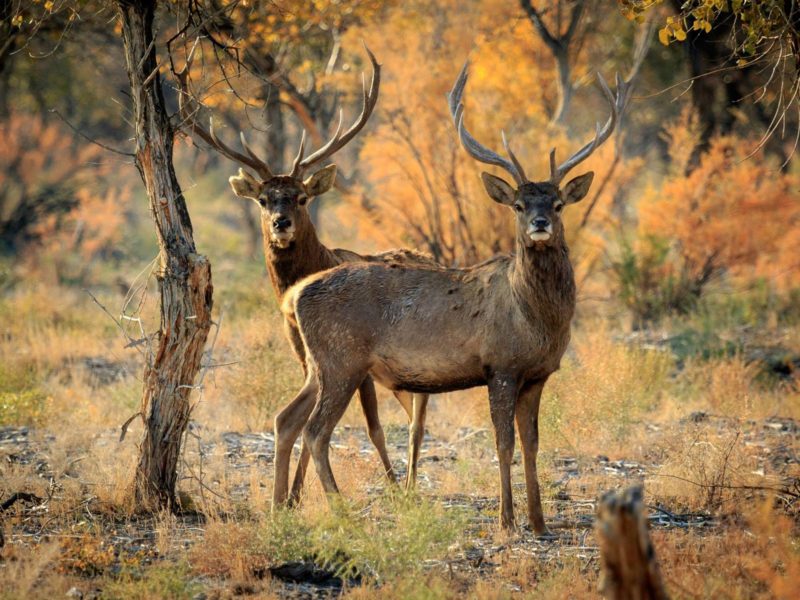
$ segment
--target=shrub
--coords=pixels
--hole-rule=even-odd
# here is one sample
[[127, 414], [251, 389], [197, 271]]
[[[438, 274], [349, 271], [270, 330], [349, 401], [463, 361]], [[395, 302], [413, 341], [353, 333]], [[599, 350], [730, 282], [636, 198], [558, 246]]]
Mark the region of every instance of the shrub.
[[77, 205], [75, 194], [82, 170], [89, 161], [99, 156], [100, 148], [80, 143], [59, 124], [46, 124], [40, 117], [13, 113], [10, 118], [0, 124], [0, 249], [9, 250], [16, 249], [40, 236], [35, 227], [45, 218], [66, 214]]
[[611, 266], [622, 301], [633, 314], [635, 325], [642, 325], [671, 313], [685, 313], [694, 307], [710, 282], [723, 276], [738, 286], [764, 282], [775, 289], [788, 290], [800, 285], [800, 267], [794, 250], [800, 240], [800, 203], [796, 202], [797, 176], [779, 171], [779, 166], [768, 159], [756, 142], [731, 136], [716, 136], [694, 170], [686, 175], [687, 157], [685, 146], [697, 124], [688, 112], [668, 127], [665, 135], [670, 145], [671, 169], [664, 181], [646, 191], [638, 206], [638, 230], [633, 241], [622, 240], [619, 258]]

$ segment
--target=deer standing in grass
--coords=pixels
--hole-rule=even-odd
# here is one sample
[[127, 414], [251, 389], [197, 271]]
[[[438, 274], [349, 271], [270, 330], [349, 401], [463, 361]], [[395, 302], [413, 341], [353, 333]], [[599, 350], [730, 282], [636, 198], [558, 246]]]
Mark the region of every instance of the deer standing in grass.
[[[247, 143], [244, 134], [240, 133], [245, 155], [229, 147], [215, 135], [212, 120], [207, 130], [194, 119], [198, 109], [190, 110], [187, 101], [193, 99], [188, 86], [188, 74], [196, 44], [183, 69], [175, 74], [180, 86], [179, 97], [180, 114], [187, 129], [223, 155], [255, 172], [258, 178], [243, 169], [228, 180], [236, 195], [256, 202], [260, 206], [264, 252], [271, 283], [279, 301], [291, 286], [308, 275], [351, 261], [412, 263], [436, 265], [434, 261], [426, 256], [409, 250], [395, 250], [375, 255], [362, 255], [342, 249], [329, 249], [320, 242], [307, 209], [308, 202], [329, 190], [335, 182], [336, 165], [323, 167], [304, 179], [304, 174], [312, 167], [328, 159], [355, 137], [368, 121], [377, 102], [380, 82], [380, 66], [367, 47], [373, 71], [370, 87], [363, 90], [363, 107], [358, 119], [342, 133], [342, 113], [334, 136], [323, 147], [305, 157], [305, 131], [301, 138], [299, 149], [288, 174], [274, 174], [266, 161], [260, 159]], [[283, 409], [275, 418], [276, 448], [273, 505], [277, 506], [287, 501], [290, 460], [293, 446], [315, 402], [311, 397], [305, 405], [291, 404]], [[406, 487], [413, 487], [416, 475], [416, 464], [424, 432], [424, 423], [427, 395], [414, 395], [408, 392], [395, 392], [409, 419], [409, 463]], [[366, 374], [358, 388], [360, 401], [366, 418], [370, 440], [375, 445], [389, 480], [395, 482], [394, 471], [386, 450], [385, 437], [378, 415], [376, 394], [373, 379]], [[285, 320], [285, 332], [306, 376], [308, 372], [306, 353], [296, 326]], [[299, 499], [309, 458], [308, 448], [303, 446], [289, 500], [292, 504]], [[306, 417], [298, 422], [298, 414]]]
[[627, 101], [629, 86], [618, 77], [616, 97], [600, 76], [600, 85], [611, 106], [611, 116], [602, 128], [598, 125], [595, 138], [560, 166], [555, 165], [555, 149], [550, 156], [551, 175], [548, 181], [530, 182], [502, 136], [510, 161], [481, 145], [464, 127], [462, 96], [467, 79], [466, 64], [449, 95], [449, 105], [463, 146], [477, 161], [501, 167], [514, 177], [516, 188], [495, 175], [481, 174], [485, 188], [491, 199], [512, 209], [516, 218], [516, 255], [499, 257], [466, 269], [438, 269], [415, 265], [350, 263], [311, 277], [293, 287], [284, 297], [283, 312], [299, 328], [308, 355], [309, 375], [297, 398], [320, 396], [304, 430], [305, 444], [309, 447], [326, 493], [339, 493], [329, 462], [329, 443], [334, 427], [343, 414], [350, 397], [368, 372], [388, 389], [428, 393], [437, 393], [487, 385], [500, 469], [501, 495], [500, 523], [505, 528], [514, 528], [511, 475], [516, 419], [523, 451], [529, 523], [538, 535], [547, 533], [541, 505], [536, 462], [538, 446], [538, 410], [544, 384], [559, 365], [570, 338], [570, 325], [575, 305], [576, 289], [561, 219], [562, 209], [587, 195], [594, 173], [580, 175], [560, 187], [563, 178], [610, 136]]

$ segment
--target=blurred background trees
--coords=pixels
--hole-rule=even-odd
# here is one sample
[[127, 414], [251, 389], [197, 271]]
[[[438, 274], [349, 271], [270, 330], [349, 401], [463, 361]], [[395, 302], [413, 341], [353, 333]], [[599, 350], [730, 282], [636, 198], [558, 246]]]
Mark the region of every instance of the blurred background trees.
[[[597, 173], [591, 196], [567, 213], [568, 234], [578, 273], [583, 310], [620, 310], [637, 327], [692, 310], [706, 294], [760, 288], [781, 296], [797, 288], [798, 265], [790, 250], [798, 236], [796, 143], [798, 128], [796, 10], [790, 2], [687, 2], [574, 0], [360, 1], [317, 0], [308, 3], [211, 0], [189, 3], [176, 0], [160, 4], [159, 57], [168, 111], [177, 110], [167, 47], [179, 66], [198, 35], [201, 47], [191, 75], [193, 90], [203, 102], [202, 118], [213, 116], [218, 134], [233, 145], [241, 128], [278, 171], [292, 158], [303, 130], [317, 143], [330, 134], [341, 108], [347, 116], [358, 109], [363, 39], [385, 66], [382, 94], [368, 131], [342, 153], [337, 191], [311, 204], [323, 235], [330, 241], [363, 250], [400, 246], [419, 247], [449, 265], [466, 265], [510, 249], [510, 221], [503, 210], [485, 198], [478, 179], [480, 168], [458, 148], [444, 98], [464, 60], [470, 59], [470, 81], [466, 96], [466, 120], [484, 144], [499, 148], [502, 129], [530, 173], [544, 175], [551, 147], [564, 157], [584, 142], [607, 114], [594, 75], [636, 74], [636, 90], [619, 135], [585, 165]], [[0, 238], [11, 269], [48, 269], [64, 282], [114, 286], [152, 258], [156, 245], [141, 225], [147, 217], [130, 160], [93, 145], [84, 136], [124, 151], [131, 117], [118, 30], [106, 2], [0, 2], [0, 133], [3, 137], [0, 204]], [[176, 165], [189, 205], [201, 215], [196, 235], [220, 270], [222, 281], [240, 282], [261, 276], [256, 208], [230, 195], [226, 182], [235, 165], [182, 137], [176, 146]], [[235, 299], [242, 294], [224, 283], [218, 293]], [[92, 256], [77, 263], [63, 260], [66, 255]]]

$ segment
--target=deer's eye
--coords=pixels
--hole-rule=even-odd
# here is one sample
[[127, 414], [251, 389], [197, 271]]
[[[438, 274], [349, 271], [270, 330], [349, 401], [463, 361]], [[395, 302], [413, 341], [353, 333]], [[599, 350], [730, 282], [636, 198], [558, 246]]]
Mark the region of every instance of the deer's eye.
[[297, 199], [297, 201], [300, 206], [304, 206], [308, 199], [307, 195], [303, 194], [300, 194]]
[[524, 209], [524, 207], [519, 203], [515, 203], [513, 206], [514, 211], [518, 213], [522, 213]]
[[556, 213], [560, 213], [562, 210], [564, 206], [564, 204], [559, 202], [554, 207], [554, 209]]

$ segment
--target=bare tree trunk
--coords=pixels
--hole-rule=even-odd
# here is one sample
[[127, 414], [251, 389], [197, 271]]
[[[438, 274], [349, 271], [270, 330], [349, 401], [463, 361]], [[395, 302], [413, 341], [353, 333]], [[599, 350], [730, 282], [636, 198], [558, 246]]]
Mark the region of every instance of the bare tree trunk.
[[649, 537], [646, 518], [643, 508], [642, 489], [640, 485], [618, 492], [609, 492], [604, 495], [599, 506], [596, 529], [601, 555], [601, 574], [598, 591], [606, 598], [613, 600], [666, 600], [668, 597], [664, 588], [655, 554]]
[[574, 90], [571, 78], [570, 47], [574, 39], [587, 4], [587, 0], [575, 0], [572, 4], [568, 26], [565, 32], [561, 33], [561, 0], [555, 3], [558, 14], [553, 30], [548, 29], [542, 17], [542, 12], [534, 6], [532, 0], [520, 0], [520, 4], [531, 22], [535, 30], [552, 53], [555, 60], [558, 74], [558, 99], [556, 108], [551, 118], [552, 123], [563, 123], [569, 108]]
[[142, 401], [142, 414], [145, 420], [145, 432], [134, 482], [137, 507], [145, 510], [176, 509], [175, 494], [178, 462], [182, 440], [191, 410], [189, 400], [211, 324], [212, 291], [210, 263], [205, 256], [197, 254], [192, 235], [192, 226], [185, 202], [175, 174], [172, 160], [173, 133], [166, 111], [156, 57], [153, 24], [157, 0], [118, 0], [126, 62], [130, 83], [135, 125], [136, 163], [147, 190], [160, 248], [161, 269], [157, 276], [161, 302], [161, 326], [157, 349], [145, 368]]

